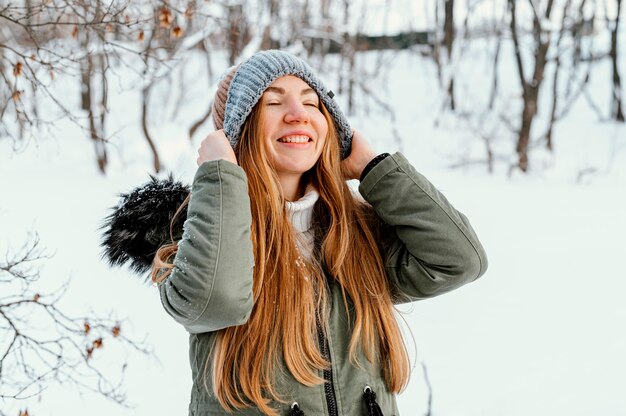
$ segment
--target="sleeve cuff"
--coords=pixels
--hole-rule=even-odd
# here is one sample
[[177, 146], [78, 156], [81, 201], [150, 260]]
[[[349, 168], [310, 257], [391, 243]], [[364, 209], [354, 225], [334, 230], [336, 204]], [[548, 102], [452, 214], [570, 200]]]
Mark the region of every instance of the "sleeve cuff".
[[362, 182], [367, 174], [379, 163], [383, 160], [388, 156], [391, 154], [387, 153], [383, 153], [377, 156], [368, 163], [363, 170], [360, 176], [360, 181]]
[[362, 196], [367, 200], [367, 197], [379, 181], [390, 172], [399, 168], [404, 163], [408, 163], [405, 157], [399, 152], [397, 152], [384, 158], [375, 165], [366, 176], [363, 177], [358, 189]]

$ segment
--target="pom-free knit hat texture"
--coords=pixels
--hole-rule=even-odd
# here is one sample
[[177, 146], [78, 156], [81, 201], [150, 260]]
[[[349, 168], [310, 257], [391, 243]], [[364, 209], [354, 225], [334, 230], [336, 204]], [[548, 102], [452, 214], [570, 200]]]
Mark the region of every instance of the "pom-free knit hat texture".
[[326, 88], [307, 63], [301, 59], [287, 52], [278, 50], [264, 50], [256, 53], [240, 64], [227, 70], [220, 80], [215, 96], [212, 113], [216, 129], [224, 129], [225, 134], [234, 148], [240, 137], [242, 127], [246, 119], [269, 85], [276, 79], [286, 75], [293, 75], [299, 77], [313, 88], [333, 118], [340, 142], [341, 158], [345, 158], [350, 154], [352, 138], [352, 130], [346, 118], [333, 98], [334, 94]]

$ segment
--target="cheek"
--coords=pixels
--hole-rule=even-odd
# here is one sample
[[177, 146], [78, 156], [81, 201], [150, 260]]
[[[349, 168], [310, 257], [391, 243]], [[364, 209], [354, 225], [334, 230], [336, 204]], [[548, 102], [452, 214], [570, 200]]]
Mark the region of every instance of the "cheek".
[[322, 138], [326, 138], [328, 131], [328, 124], [324, 116], [320, 113], [321, 114], [316, 115], [315, 120], [316, 129], [321, 139]]
[[328, 138], [327, 139], [328, 132], [328, 128], [327, 128], [323, 130], [320, 140], [320, 146], [319, 152], [321, 153], [325, 145]]
[[276, 127], [277, 122], [277, 118], [271, 111], [267, 110], [265, 110], [260, 121], [262, 126], [262, 130], [267, 138], [267, 135], [272, 133], [272, 132]]
[[262, 133], [262, 139], [265, 144], [265, 148], [269, 158], [274, 151], [275, 144], [274, 136], [276, 135], [275, 121], [273, 117], [268, 114], [263, 118], [261, 131]]

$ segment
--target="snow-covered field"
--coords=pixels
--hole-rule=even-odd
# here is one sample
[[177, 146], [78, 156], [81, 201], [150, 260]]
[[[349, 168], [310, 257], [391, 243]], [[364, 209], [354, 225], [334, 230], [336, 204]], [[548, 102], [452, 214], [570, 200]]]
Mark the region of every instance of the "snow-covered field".
[[[384, 57], [393, 64], [385, 84], [372, 78], [369, 88], [395, 107], [395, 124], [370, 101], [370, 111], [349, 116], [354, 128], [361, 129], [379, 151], [402, 150], [415, 167], [439, 187], [455, 206], [469, 217], [488, 253], [490, 264], [487, 274], [477, 282], [441, 297], [401, 308], [415, 343], [417, 361], [410, 386], [398, 399], [402, 415], [420, 415], [426, 413], [428, 393], [421, 366], [425, 362], [432, 387], [433, 416], [594, 415], [626, 415], [626, 303], [622, 300], [626, 289], [626, 126], [599, 122], [582, 100], [556, 129], [554, 154], [537, 151], [530, 157], [538, 162], [528, 175], [506, 175], [506, 166], [498, 165], [494, 176], [478, 165], [456, 170], [446, 167], [462, 154], [481, 155], [482, 145], [463, 124], [439, 113], [442, 99], [431, 63], [417, 54], [399, 53]], [[18, 406], [0, 405], [10, 415], [27, 406], [31, 415], [186, 415], [191, 379], [187, 359], [187, 334], [162, 309], [155, 289], [123, 269], [110, 270], [100, 259], [98, 226], [117, 201], [116, 194], [146, 181], [152, 163], [139, 129], [139, 96], [127, 88], [135, 81], [122, 78], [112, 90], [110, 131], [121, 130], [110, 146], [110, 165], [106, 177], [98, 174], [91, 144], [69, 123], [60, 123], [55, 137], [41, 137], [16, 155], [9, 140], [0, 140], [0, 248], [21, 245], [29, 230], [36, 230], [45, 246], [54, 254], [41, 271], [48, 287], [72, 279], [64, 302], [76, 314], [91, 310], [108, 313], [123, 321], [123, 330], [152, 344], [156, 357], [147, 358], [135, 353], [114, 358], [129, 361], [124, 380], [131, 408], [122, 408], [99, 397], [55, 387]], [[185, 133], [190, 121], [203, 113], [213, 92], [202, 75], [201, 60], [187, 67], [185, 76], [198, 82], [189, 86], [177, 119], [171, 119], [176, 91], [151, 110], [152, 128], [167, 171], [189, 183], [195, 170], [196, 147], [209, 126], [190, 142]], [[459, 85], [459, 101], [484, 99], [488, 88], [479, 75], [488, 67], [487, 58], [478, 55], [466, 63], [464, 80]], [[608, 106], [609, 65], [602, 62], [595, 71], [591, 88], [601, 108]], [[517, 81], [510, 54], [500, 71], [506, 95], [516, 91]], [[496, 144], [499, 149], [515, 146], [505, 135]], [[579, 173], [593, 168], [593, 172], [578, 182]], [[626, 60], [621, 60], [622, 73], [626, 73]], [[501, 99], [515, 102], [511, 95]], [[78, 98], [75, 91], [67, 100]]]

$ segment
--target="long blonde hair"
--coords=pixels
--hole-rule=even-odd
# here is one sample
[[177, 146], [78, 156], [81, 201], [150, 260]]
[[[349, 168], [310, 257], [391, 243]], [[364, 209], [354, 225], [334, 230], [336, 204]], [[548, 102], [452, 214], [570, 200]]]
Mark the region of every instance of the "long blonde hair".
[[[237, 161], [247, 174], [252, 218], [251, 233], [255, 263], [253, 278], [254, 307], [247, 323], [217, 331], [211, 359], [207, 357], [205, 376], [210, 372], [214, 394], [224, 409], [243, 409], [254, 405], [267, 415], [277, 415], [277, 411], [271, 407], [271, 401], [284, 402], [275, 385], [276, 377], [282, 367], [281, 358], [292, 376], [300, 383], [309, 386], [324, 383], [318, 372], [330, 365], [322, 354], [318, 342], [317, 321], [326, 329], [327, 319], [324, 308], [330, 295], [325, 276], [337, 283], [342, 292], [352, 331], [349, 347], [349, 360], [359, 366], [357, 357], [360, 350], [373, 365], [380, 366], [388, 389], [392, 392], [400, 392], [408, 382], [410, 370], [408, 355], [397, 321], [377, 239], [378, 223], [376, 215], [368, 204], [354, 198], [341, 172], [339, 143], [332, 119], [325, 107], [320, 103], [321, 110], [328, 122], [329, 130], [319, 161], [304, 177], [320, 192], [316, 207], [318, 235], [313, 263], [300, 258], [279, 180], [267, 156], [266, 140], [262, 140], [262, 106], [257, 104], [244, 124], [241, 137], [235, 149]], [[177, 249], [177, 244], [173, 242], [157, 250], [152, 271], [152, 281], [163, 281], [174, 266], [170, 262]]]

